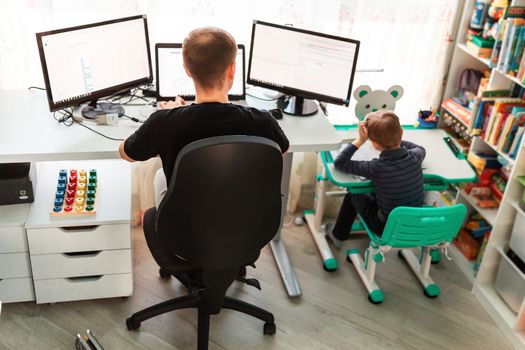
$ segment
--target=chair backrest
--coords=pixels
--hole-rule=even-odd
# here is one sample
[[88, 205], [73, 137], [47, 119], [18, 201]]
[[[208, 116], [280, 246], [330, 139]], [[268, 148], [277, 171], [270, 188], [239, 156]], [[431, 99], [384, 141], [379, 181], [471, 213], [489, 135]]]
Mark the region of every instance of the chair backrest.
[[165, 246], [176, 254], [204, 268], [225, 268], [248, 262], [259, 254], [259, 250], [270, 241], [277, 232], [280, 224], [282, 199], [281, 194], [282, 156], [280, 149], [273, 141], [261, 137], [249, 136], [220, 136], [197, 141], [185, 146], [177, 158], [168, 190], [159, 207], [157, 218], [157, 229]]
[[[164, 246], [171, 252], [200, 267], [206, 289], [213, 289], [218, 303], [222, 304], [225, 291], [236, 277], [240, 267], [255, 261], [258, 257], [262, 248], [274, 237], [280, 227], [282, 202], [281, 189], [281, 180], [283, 163], [281, 150], [275, 142], [265, 138], [253, 136], [221, 136], [196, 141], [183, 148], [177, 158], [167, 192], [161, 203], [157, 212], [157, 231]], [[218, 313], [217, 305], [211, 308]]]
[[381, 239], [376, 242], [382, 245], [387, 245], [396, 248], [403, 248], [438, 245], [444, 243], [450, 243], [456, 236], [465, 218], [468, 209], [462, 204], [457, 204], [452, 206], [438, 207], [425, 207], [421, 208], [409, 207], [396, 207], [389, 215]]

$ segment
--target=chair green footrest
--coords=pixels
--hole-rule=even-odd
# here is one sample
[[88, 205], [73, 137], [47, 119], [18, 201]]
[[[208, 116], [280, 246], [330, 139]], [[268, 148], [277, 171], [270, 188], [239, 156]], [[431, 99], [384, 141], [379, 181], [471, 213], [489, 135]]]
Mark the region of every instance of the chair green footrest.
[[355, 248], [351, 248], [353, 249], [349, 249], [346, 251], [346, 255], [348, 256], [354, 254], [359, 254], [359, 249]]

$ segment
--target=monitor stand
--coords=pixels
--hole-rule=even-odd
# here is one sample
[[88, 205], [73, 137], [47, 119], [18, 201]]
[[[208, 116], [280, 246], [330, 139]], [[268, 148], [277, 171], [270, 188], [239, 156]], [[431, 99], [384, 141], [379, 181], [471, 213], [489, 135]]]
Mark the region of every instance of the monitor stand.
[[297, 116], [306, 116], [311, 115], [317, 113], [318, 107], [314, 100], [306, 99], [302, 97], [292, 96], [288, 95], [282, 97], [277, 100], [277, 107], [281, 109], [284, 113]]
[[81, 111], [83, 117], [87, 119], [95, 119], [97, 116], [109, 114], [114, 114], [116, 113], [119, 117], [125, 113], [124, 109], [119, 103], [100, 102], [99, 104], [97, 100], [93, 100], [90, 104], [84, 107]]

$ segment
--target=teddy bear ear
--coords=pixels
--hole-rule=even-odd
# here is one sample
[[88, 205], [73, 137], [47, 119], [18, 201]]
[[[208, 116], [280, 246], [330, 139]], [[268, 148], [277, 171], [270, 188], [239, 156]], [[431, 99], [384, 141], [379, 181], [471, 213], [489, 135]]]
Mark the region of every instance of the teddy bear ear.
[[404, 91], [402, 87], [398, 85], [395, 85], [391, 87], [387, 92], [394, 97], [395, 101], [396, 100], [400, 99], [403, 95]]
[[356, 100], [358, 100], [360, 99], [371, 92], [372, 91], [370, 87], [366, 85], [362, 85], [357, 88], [354, 91], [353, 95]]

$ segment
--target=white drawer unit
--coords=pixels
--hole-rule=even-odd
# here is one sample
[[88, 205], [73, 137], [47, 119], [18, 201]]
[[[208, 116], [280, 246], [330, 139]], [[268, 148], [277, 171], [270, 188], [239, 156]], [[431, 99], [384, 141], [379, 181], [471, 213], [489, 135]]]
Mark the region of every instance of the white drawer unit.
[[0, 206], [0, 302], [5, 303], [30, 301], [35, 299], [34, 292], [32, 274], [30, 263], [25, 225], [26, 219], [30, 208], [30, 204], [17, 204]]
[[6, 253], [10, 253], [27, 252], [28, 250], [26, 233], [23, 226], [14, 226], [12, 227], [0, 227], [0, 254]]
[[88, 276], [84, 277], [38, 280], [34, 280], [36, 299], [37, 303], [44, 303], [68, 301], [125, 296], [130, 296], [132, 293], [132, 273], [125, 274], [117, 274], [97, 276]]
[[33, 281], [31, 277], [26, 277], [24, 278], [0, 279], [0, 298], [2, 303], [19, 302], [31, 301], [35, 300], [35, 296], [33, 286]]
[[27, 277], [31, 277], [32, 275], [30, 266], [29, 255], [28, 253], [10, 253], [6, 254], [0, 254], [0, 279], [13, 278]]
[[[72, 162], [40, 163], [37, 169], [38, 184], [35, 195], [35, 202], [32, 206], [26, 224], [27, 237], [35, 294], [37, 303], [61, 302], [101, 298], [129, 296], [132, 292], [132, 263], [130, 218], [131, 214], [131, 169], [128, 163], [120, 161], [76, 161]], [[98, 183], [96, 200], [97, 212], [93, 215], [64, 216], [56, 217], [50, 216], [50, 212], [60, 169], [96, 169]]]
[[35, 279], [48, 279], [68, 277], [77, 277], [112, 274], [131, 273], [131, 249], [124, 249], [122, 250], [109, 250], [68, 254], [70, 253], [55, 254], [33, 255], [31, 259]]
[[80, 226], [61, 227], [49, 228], [27, 229], [27, 233], [31, 255], [70, 252], [75, 252], [94, 251], [110, 249], [131, 249], [130, 230], [130, 224], [128, 224]]

